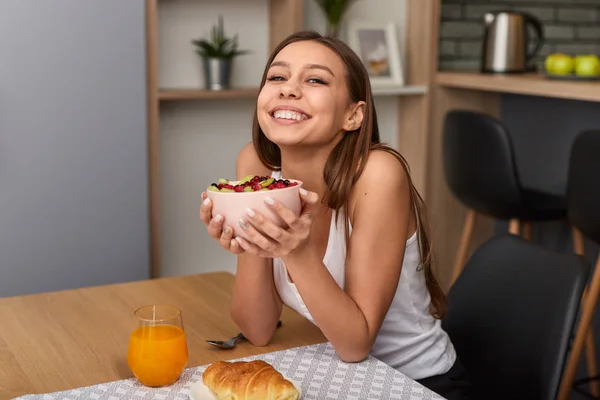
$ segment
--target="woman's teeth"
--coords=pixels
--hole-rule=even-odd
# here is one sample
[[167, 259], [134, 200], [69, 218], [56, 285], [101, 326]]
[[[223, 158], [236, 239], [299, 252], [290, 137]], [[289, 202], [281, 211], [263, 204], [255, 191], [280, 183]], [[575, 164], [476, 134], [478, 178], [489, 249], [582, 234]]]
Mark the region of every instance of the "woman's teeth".
[[280, 119], [295, 120], [299, 121], [308, 119], [308, 116], [304, 114], [293, 111], [285, 110], [274, 111], [273, 115], [275, 119]]

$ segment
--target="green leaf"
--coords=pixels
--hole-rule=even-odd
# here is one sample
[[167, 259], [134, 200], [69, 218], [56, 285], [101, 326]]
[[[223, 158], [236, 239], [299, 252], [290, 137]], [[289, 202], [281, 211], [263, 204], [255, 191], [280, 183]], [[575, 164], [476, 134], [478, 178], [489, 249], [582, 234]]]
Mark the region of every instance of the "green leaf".
[[236, 34], [232, 37], [228, 37], [225, 32], [223, 17], [219, 15], [218, 24], [213, 26], [210, 32], [209, 39], [194, 39], [190, 42], [197, 48], [195, 52], [204, 57], [231, 58], [236, 56], [251, 53], [247, 50], [238, 50], [238, 35]]
[[315, 0], [320, 7], [324, 13], [327, 19], [330, 24], [339, 24], [344, 14], [347, 10], [350, 5], [357, 0]]

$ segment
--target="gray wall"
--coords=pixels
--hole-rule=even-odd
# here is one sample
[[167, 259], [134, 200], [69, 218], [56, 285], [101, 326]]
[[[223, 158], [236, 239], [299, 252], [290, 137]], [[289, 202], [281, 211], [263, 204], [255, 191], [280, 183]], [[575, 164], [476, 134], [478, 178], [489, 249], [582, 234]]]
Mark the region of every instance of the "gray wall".
[[144, 7], [144, 0], [53, 0], [1, 0], [0, 5], [0, 164], [0, 297], [139, 279], [148, 277], [148, 248]]
[[589, 53], [600, 54], [600, 1], [595, 0], [442, 0], [442, 20], [440, 32], [440, 53], [439, 57], [440, 65], [444, 68], [451, 68], [465, 66], [477, 67], [480, 55], [482, 34], [483, 34], [482, 16], [489, 11], [504, 9], [529, 12], [538, 17], [544, 25], [546, 39], [538, 60], [553, 52], [578, 53]]

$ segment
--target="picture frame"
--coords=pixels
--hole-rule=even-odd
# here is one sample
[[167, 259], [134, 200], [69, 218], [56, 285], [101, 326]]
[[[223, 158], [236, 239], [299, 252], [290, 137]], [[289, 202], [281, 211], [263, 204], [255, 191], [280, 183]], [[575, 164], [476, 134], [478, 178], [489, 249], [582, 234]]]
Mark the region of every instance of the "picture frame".
[[404, 76], [397, 35], [397, 26], [394, 22], [380, 23], [363, 20], [350, 20], [347, 24], [348, 44], [358, 55], [367, 69], [372, 87], [400, 86], [404, 86]]

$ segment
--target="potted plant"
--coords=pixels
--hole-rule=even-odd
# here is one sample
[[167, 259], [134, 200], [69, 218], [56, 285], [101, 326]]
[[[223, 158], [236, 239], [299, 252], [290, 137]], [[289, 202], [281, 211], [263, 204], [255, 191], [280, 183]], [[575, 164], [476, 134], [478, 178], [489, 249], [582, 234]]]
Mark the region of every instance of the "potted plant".
[[345, 13], [350, 5], [356, 1], [354, 0], [315, 0], [322, 10], [326, 17], [327, 21], [326, 35], [334, 37], [338, 37], [341, 21]]
[[203, 61], [204, 73], [206, 89], [213, 90], [224, 90], [229, 88], [229, 85], [233, 60], [236, 56], [249, 53], [249, 51], [238, 49], [238, 36], [237, 34], [232, 37], [225, 35], [223, 18], [219, 15], [219, 21], [218, 25], [212, 27], [211, 34], [209, 39], [194, 39], [192, 42]]

